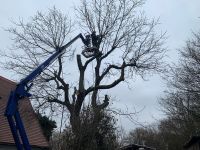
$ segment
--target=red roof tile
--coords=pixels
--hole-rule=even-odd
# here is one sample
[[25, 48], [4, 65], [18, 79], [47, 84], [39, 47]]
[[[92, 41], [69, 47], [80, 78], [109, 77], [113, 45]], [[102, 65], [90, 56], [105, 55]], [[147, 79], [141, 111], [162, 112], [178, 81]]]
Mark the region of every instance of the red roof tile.
[[[29, 141], [32, 146], [43, 147], [47, 147], [49, 146], [47, 141], [43, 134], [35, 113], [29, 100], [30, 99], [22, 99], [24, 100], [20, 100], [19, 107], [19, 111], [24, 124], [25, 128]], [[0, 103], [0, 143], [3, 143], [14, 144], [14, 141], [8, 124], [7, 119], [4, 115], [4, 114], [8, 99], [11, 89], [14, 89], [16, 85], [16, 83], [5, 78], [1, 76], [0, 77], [0, 98], [1, 96]]]

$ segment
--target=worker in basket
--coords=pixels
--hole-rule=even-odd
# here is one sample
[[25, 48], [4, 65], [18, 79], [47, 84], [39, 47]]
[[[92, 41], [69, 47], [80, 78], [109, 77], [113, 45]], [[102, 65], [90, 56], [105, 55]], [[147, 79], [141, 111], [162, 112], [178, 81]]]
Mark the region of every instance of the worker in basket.
[[85, 36], [85, 43], [84, 41], [85, 45], [84, 50], [82, 52], [83, 56], [87, 58], [89, 58], [93, 56], [97, 56], [102, 53], [99, 51], [100, 37], [100, 35], [96, 35], [96, 32], [94, 31], [93, 30], [92, 34], [89, 34]]

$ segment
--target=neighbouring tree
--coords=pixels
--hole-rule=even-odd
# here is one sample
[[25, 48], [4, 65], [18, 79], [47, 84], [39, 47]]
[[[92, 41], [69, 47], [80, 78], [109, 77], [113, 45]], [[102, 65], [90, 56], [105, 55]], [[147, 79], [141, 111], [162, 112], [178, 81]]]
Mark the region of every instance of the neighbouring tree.
[[161, 133], [163, 132], [158, 129], [158, 125], [154, 125], [156, 124], [145, 127], [139, 127], [129, 132], [128, 134], [124, 139], [124, 141], [128, 144], [135, 144], [144, 145], [150, 147], [155, 148], [159, 150], [163, 150], [165, 149], [165, 145], [163, 137]]
[[[81, 49], [75, 53], [76, 57], [78, 73], [72, 77], [76, 78], [74, 82], [70, 81], [68, 74], [70, 70], [67, 64], [67, 56], [73, 56], [74, 50], [69, 48], [66, 53], [58, 58], [59, 59], [34, 80], [35, 85], [32, 91], [35, 105], [39, 108], [51, 108], [51, 112], [59, 111], [64, 107], [64, 111], [69, 113], [72, 130], [76, 137], [78, 142], [82, 139], [79, 139], [81, 121], [80, 114], [84, 102], [90, 102], [93, 109], [94, 113], [98, 119], [98, 114], [109, 105], [109, 95], [102, 96], [100, 92], [110, 89], [129, 79], [133, 79], [137, 74], [143, 77], [147, 74], [154, 73], [162, 70], [163, 64], [162, 60], [165, 50], [162, 45], [164, 41], [164, 34], [156, 34], [156, 27], [159, 21], [149, 19], [140, 11], [140, 7], [144, 4], [144, 0], [92, 0], [92, 1], [82, 0], [80, 6], [76, 9], [78, 22], [77, 27], [81, 28], [85, 32], [96, 34], [99, 40], [93, 40], [91, 44], [94, 48], [91, 55], [85, 58], [83, 54], [90, 51], [83, 51], [81, 55]], [[41, 61], [50, 56], [53, 52], [61, 47], [70, 40], [74, 25], [67, 17], [54, 8], [49, 10], [49, 13], [45, 14], [38, 12], [27, 24], [22, 21], [15, 23], [16, 28], [7, 29], [13, 36], [13, 48], [10, 54], [4, 54], [10, 59], [3, 65], [9, 70], [15, 71], [18, 75], [25, 76], [41, 63]]]
[[181, 150], [183, 149], [183, 145], [186, 143], [189, 138], [188, 139], [188, 135], [185, 131], [184, 125], [180, 124], [182, 123], [176, 119], [169, 117], [161, 120], [160, 119], [159, 127], [159, 131], [162, 138], [164, 149], [169, 150]]
[[[200, 100], [199, 102], [200, 94], [200, 71], [199, 73], [200, 67], [200, 33], [193, 33], [193, 38], [187, 41], [185, 47], [180, 50], [181, 57], [178, 65], [175, 65], [170, 69], [166, 79], [168, 84], [168, 88], [164, 97], [160, 101], [161, 106], [162, 106], [164, 111], [167, 115], [169, 119], [163, 125], [169, 123], [166, 133], [173, 133], [174, 138], [171, 142], [175, 145], [172, 145], [170, 149], [174, 146], [174, 147], [178, 146], [180, 150], [182, 147], [189, 138], [199, 132], [200, 118], [199, 120], [200, 114]], [[179, 139], [177, 143], [175, 143], [175, 139]]]

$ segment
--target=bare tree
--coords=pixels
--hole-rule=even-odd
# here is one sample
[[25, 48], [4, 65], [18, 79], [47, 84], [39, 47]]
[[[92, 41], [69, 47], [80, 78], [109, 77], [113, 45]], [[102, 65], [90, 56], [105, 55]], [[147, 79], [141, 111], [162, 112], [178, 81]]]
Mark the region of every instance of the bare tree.
[[[155, 32], [158, 21], [146, 18], [144, 14], [138, 11], [144, 2], [141, 0], [93, 0], [91, 1], [83, 0], [80, 7], [77, 10], [77, 16], [79, 19], [79, 26], [86, 32], [92, 33], [90, 37], [93, 43], [89, 44], [94, 48], [82, 50], [82, 56], [79, 52], [76, 57], [79, 75], [77, 75], [78, 79], [77, 84], [70, 85], [71, 82], [66, 78], [67, 73], [64, 65], [65, 57], [73, 54], [73, 50], [67, 52], [64, 56], [60, 56], [54, 64], [35, 80], [35, 88], [33, 89], [34, 97], [38, 107], [43, 108], [50, 107], [53, 111], [61, 106], [70, 113], [70, 121], [74, 134], [78, 136], [81, 121], [80, 114], [84, 101], [90, 100], [93, 110], [97, 113], [106, 108], [109, 104], [109, 96], [105, 95], [103, 99], [99, 95], [101, 91], [111, 89], [120, 83], [133, 78], [137, 75], [143, 76], [147, 73], [161, 71], [163, 62], [162, 61], [165, 50], [162, 46], [164, 39], [164, 34], [157, 35]], [[10, 59], [5, 65], [7, 69], [15, 71], [18, 74], [25, 76], [40, 63], [43, 58], [47, 57], [58, 48], [65, 44], [72, 30], [71, 22], [67, 18], [54, 8], [49, 11], [46, 15], [39, 13], [27, 24], [22, 21], [16, 23], [17, 29], [13, 28], [7, 30], [14, 35], [14, 48], [23, 51], [6, 55]], [[85, 82], [89, 80], [86, 73], [91, 70], [94, 74], [94, 81]]]
[[168, 73], [166, 78], [169, 89], [166, 92], [166, 96], [160, 100], [160, 102], [164, 109], [166, 113], [170, 116], [175, 117], [181, 121], [187, 120], [189, 122], [193, 122], [194, 120], [198, 121], [199, 112], [199, 107], [200, 87], [199, 82], [200, 84], [199, 74], [200, 64], [199, 66], [200, 60], [200, 55], [199, 51], [200, 47], [199, 44], [200, 34], [198, 34], [200, 33], [194, 34], [193, 39], [189, 40], [186, 42], [186, 46], [180, 50], [181, 55], [180, 60], [178, 65], [173, 65], [175, 66], [171, 67]]
[[[166, 133], [168, 132], [168, 136], [174, 136], [178, 141], [173, 140], [169, 142], [172, 144], [168, 146], [174, 147], [175, 144], [180, 147], [193, 135], [199, 134], [199, 118], [200, 114], [199, 112], [200, 100], [199, 102], [200, 94], [200, 71], [199, 73], [200, 67], [200, 32], [194, 33], [192, 38], [186, 42], [185, 46], [180, 50], [180, 59], [178, 64], [170, 68], [166, 79], [168, 87], [166, 91], [165, 96], [161, 98], [160, 103], [162, 107], [168, 118], [162, 122], [161, 122]], [[168, 124], [168, 126], [164, 126]]]
[[131, 130], [125, 138], [126, 142], [129, 144], [136, 144], [143, 145], [154, 148], [159, 149], [166, 149], [163, 147], [165, 147], [164, 143], [163, 138], [160, 133], [163, 132], [158, 130], [158, 125], [154, 124], [151, 125], [147, 127], [143, 127], [137, 128], [133, 130]]

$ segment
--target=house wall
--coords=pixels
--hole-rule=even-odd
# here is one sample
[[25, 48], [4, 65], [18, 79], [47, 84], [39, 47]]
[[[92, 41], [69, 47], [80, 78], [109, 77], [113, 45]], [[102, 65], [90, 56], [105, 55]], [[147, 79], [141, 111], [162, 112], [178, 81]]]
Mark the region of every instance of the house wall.
[[[0, 150], [16, 150], [18, 149], [14, 146], [10, 145], [0, 145]], [[40, 148], [32, 148], [32, 150], [43, 150]]]

